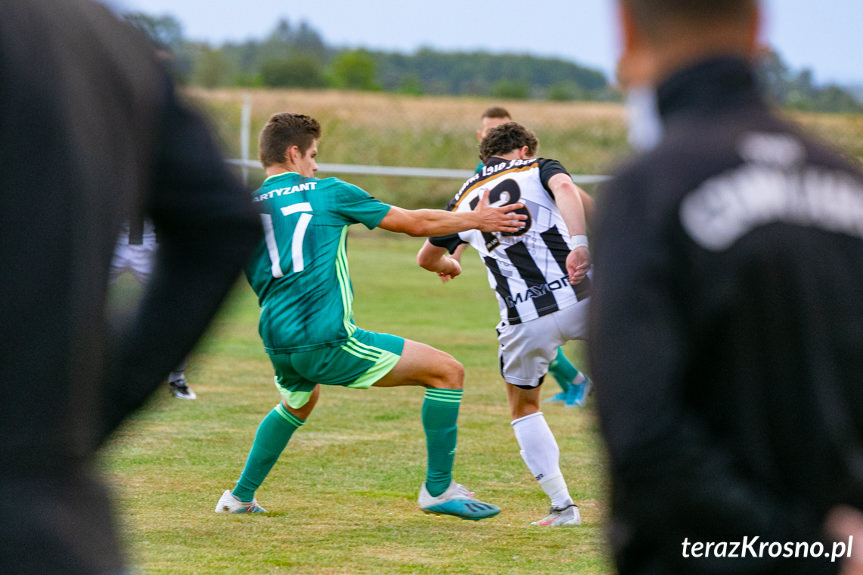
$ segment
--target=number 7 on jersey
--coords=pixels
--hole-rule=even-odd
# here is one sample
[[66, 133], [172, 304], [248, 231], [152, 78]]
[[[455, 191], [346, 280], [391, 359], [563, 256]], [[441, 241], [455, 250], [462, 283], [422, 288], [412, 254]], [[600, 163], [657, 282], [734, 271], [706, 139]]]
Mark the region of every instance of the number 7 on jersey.
[[[292, 273], [298, 273], [304, 271], [303, 244], [306, 231], [313, 216], [311, 203], [306, 202], [280, 208], [283, 215], [288, 216], [299, 213], [299, 219], [292, 235], [291, 249]], [[265, 233], [266, 243], [272, 267], [272, 274], [274, 278], [283, 277], [285, 273], [282, 269], [280, 254], [274, 231], [272, 216], [268, 214], [261, 214]]]

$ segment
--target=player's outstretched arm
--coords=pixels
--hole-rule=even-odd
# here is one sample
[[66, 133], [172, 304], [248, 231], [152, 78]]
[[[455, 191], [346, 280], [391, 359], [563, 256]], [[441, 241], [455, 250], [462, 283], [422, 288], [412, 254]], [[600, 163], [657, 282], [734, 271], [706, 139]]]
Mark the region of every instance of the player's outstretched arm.
[[488, 193], [486, 190], [474, 211], [456, 212], [430, 209], [410, 210], [392, 206], [378, 226], [384, 229], [417, 237], [443, 236], [473, 229], [489, 232], [518, 232], [523, 226], [527, 216], [514, 212], [524, 206], [518, 203], [500, 207], [494, 207], [488, 204]]
[[[438, 274], [442, 282], [446, 282], [456, 277], [461, 274], [461, 268], [459, 260], [455, 257], [449, 255], [446, 248], [435, 246], [427, 240], [417, 254], [417, 262], [420, 267], [427, 270]], [[460, 248], [467, 244], [463, 244]]]
[[590, 265], [590, 259], [586, 244], [586, 212], [581, 195], [583, 192], [575, 185], [567, 174], [559, 173], [549, 178], [548, 185], [554, 195], [555, 201], [567, 227], [570, 236], [580, 236], [584, 238], [585, 245], [577, 247], [569, 253], [566, 263], [570, 283], [575, 284], [580, 283], [586, 275]]

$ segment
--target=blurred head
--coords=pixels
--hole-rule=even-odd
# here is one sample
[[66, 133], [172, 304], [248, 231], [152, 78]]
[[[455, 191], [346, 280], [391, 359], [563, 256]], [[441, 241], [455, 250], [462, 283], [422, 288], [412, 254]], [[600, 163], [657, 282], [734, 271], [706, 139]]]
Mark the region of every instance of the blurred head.
[[477, 138], [480, 143], [483, 139], [491, 129], [507, 122], [513, 121], [509, 113], [505, 108], [499, 107], [490, 107], [482, 114], [481, 121], [481, 128], [477, 132]]
[[538, 140], [534, 134], [523, 126], [515, 122], [507, 122], [490, 130], [480, 142], [480, 159], [486, 164], [491, 157], [508, 157], [524, 159], [534, 157], [538, 146]]
[[701, 59], [717, 55], [738, 55], [751, 58], [756, 55], [759, 18], [758, 0], [618, 0], [623, 50], [618, 70], [618, 79], [622, 86], [656, 84], [679, 69]]
[[294, 171], [306, 177], [312, 177], [317, 170], [316, 158], [317, 152], [317, 142], [321, 136], [321, 125], [313, 118], [303, 114], [280, 113], [272, 116], [262, 130], [259, 139], [259, 157], [262, 164], [265, 169], [275, 166], [282, 167], [289, 171]]

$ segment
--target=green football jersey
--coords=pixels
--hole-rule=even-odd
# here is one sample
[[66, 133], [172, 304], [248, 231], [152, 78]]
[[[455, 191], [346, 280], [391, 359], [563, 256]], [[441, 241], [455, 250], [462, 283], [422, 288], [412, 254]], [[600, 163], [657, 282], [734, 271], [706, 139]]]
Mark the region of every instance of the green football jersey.
[[246, 275], [259, 300], [261, 309], [259, 332], [268, 353], [286, 353], [342, 343], [355, 329], [352, 316], [353, 293], [348, 268], [346, 245], [348, 226], [360, 222], [370, 229], [375, 228], [388, 213], [390, 206], [379, 201], [360, 188], [336, 178], [321, 179], [304, 177], [296, 173], [290, 172], [268, 178], [256, 193], [254, 199], [261, 212], [265, 235], [246, 268]]

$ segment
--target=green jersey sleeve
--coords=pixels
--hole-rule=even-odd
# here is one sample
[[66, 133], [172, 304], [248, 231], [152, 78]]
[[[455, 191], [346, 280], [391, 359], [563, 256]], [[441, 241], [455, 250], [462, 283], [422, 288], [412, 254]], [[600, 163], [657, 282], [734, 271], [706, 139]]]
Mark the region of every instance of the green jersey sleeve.
[[343, 218], [347, 224], [361, 223], [369, 229], [377, 227], [390, 210], [391, 206], [378, 200], [359, 187], [346, 182], [338, 181], [342, 185], [337, 186], [336, 197], [334, 212]]

